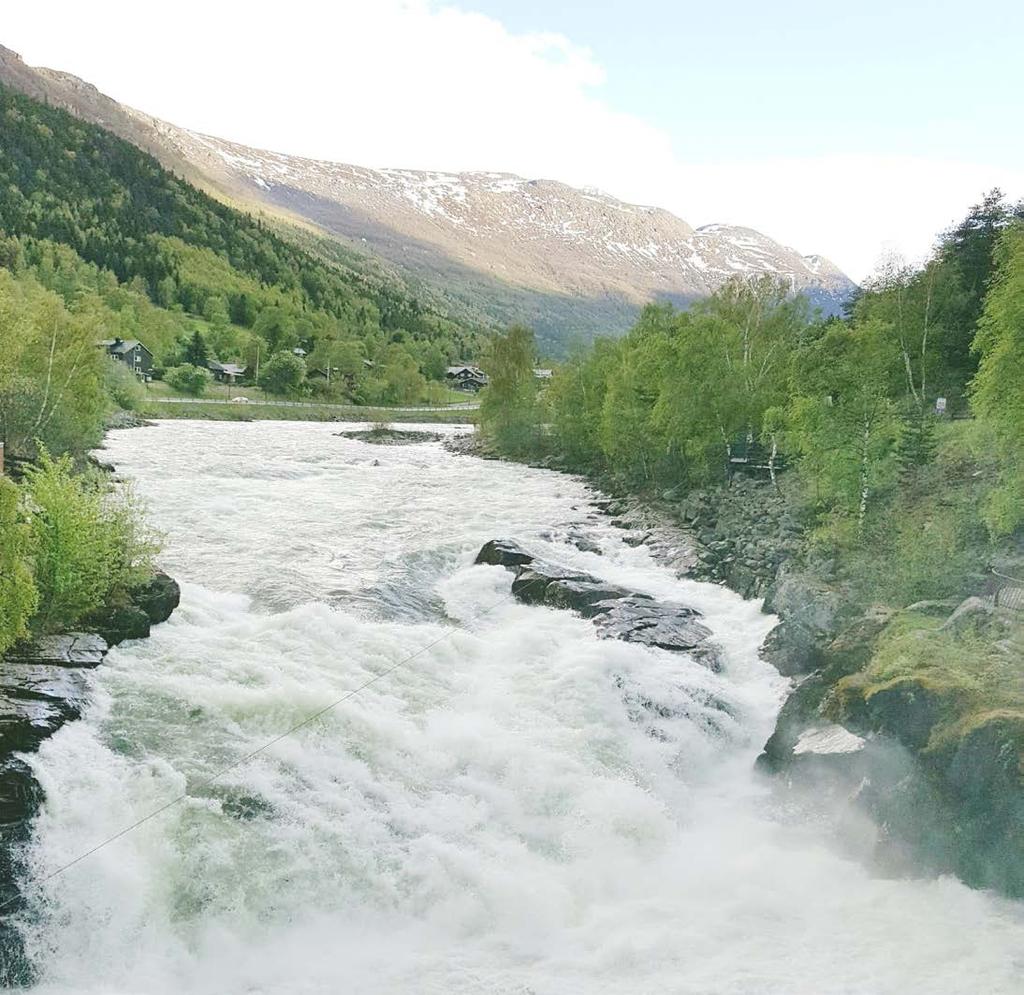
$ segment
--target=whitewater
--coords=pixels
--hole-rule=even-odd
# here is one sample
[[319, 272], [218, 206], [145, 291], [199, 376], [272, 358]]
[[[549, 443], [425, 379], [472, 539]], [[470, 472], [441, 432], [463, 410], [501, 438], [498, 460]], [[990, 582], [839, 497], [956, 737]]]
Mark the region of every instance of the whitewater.
[[[753, 768], [788, 686], [757, 652], [774, 619], [724, 588], [679, 578], [601, 514], [586, 482], [557, 473], [452, 455], [438, 443], [385, 447], [337, 436], [337, 424], [172, 422], [110, 434], [104, 454], [143, 498], [166, 543], [160, 562], [183, 586], [182, 606], [149, 640], [123, 644], [92, 675], [92, 704], [29, 759], [47, 797], [28, 847], [24, 937], [42, 995], [391, 993], [775, 995], [995, 995], [1024, 992], [1024, 909], [951, 880], [884, 876], [832, 840], [828, 824], [789, 813]], [[569, 613], [511, 601], [508, 571], [472, 563], [479, 546], [491, 538], [513, 538], [545, 558], [703, 612], [725, 663], [717, 675], [686, 655], [600, 638], [594, 625]], [[182, 793], [187, 798], [49, 881], [48, 874]], [[383, 677], [211, 783], [218, 773], [378, 674]]]

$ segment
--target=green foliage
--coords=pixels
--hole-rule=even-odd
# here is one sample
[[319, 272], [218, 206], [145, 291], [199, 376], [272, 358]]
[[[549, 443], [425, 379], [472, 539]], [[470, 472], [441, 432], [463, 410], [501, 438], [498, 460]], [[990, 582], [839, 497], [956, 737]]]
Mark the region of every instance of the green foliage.
[[182, 361], [184, 365], [205, 369], [209, 357], [206, 343], [200, 331], [196, 329], [187, 343], [183, 352]]
[[979, 417], [990, 431], [999, 449], [1002, 464], [999, 485], [988, 498], [985, 509], [986, 521], [995, 532], [1006, 535], [1024, 522], [1024, 223], [1019, 223], [1006, 231], [1000, 241], [996, 256], [997, 269], [979, 326], [975, 347], [980, 357], [979, 371], [973, 385], [973, 405]]
[[304, 383], [306, 371], [306, 364], [302, 359], [289, 352], [279, 352], [274, 355], [261, 367], [259, 384], [270, 393], [280, 395], [287, 395], [296, 393]]
[[892, 400], [893, 382], [898, 382], [899, 360], [896, 347], [880, 322], [870, 322], [856, 329], [836, 323], [792, 356], [790, 367], [789, 399], [784, 420], [783, 445], [797, 459], [819, 508], [834, 518], [855, 519], [861, 532], [880, 492], [892, 483], [895, 469], [892, 458], [899, 425], [897, 404]]
[[598, 342], [589, 354], [575, 356], [557, 372], [549, 392], [554, 438], [572, 464], [582, 469], [608, 470], [635, 486], [697, 484], [721, 479], [732, 441], [760, 433], [766, 412], [785, 402], [786, 362], [810, 331], [806, 302], [788, 297], [783, 287], [768, 279], [733, 282], [688, 313], [678, 314], [665, 305], [648, 305], [635, 328], [620, 342]]
[[420, 372], [416, 359], [399, 346], [391, 346], [388, 351], [381, 372], [381, 401], [390, 404], [411, 404], [423, 398], [427, 383]]
[[900, 483], [905, 487], [912, 488], [920, 483], [923, 469], [933, 462], [937, 449], [935, 426], [935, 417], [918, 405], [910, 404], [904, 413], [896, 453]]
[[165, 371], [164, 379], [173, 389], [189, 396], [201, 397], [211, 382], [211, 375], [206, 369], [187, 364], [183, 364]]
[[19, 513], [20, 494], [17, 487], [8, 480], [0, 479], [0, 655], [19, 640], [27, 637], [29, 633], [28, 624], [38, 605], [38, 594], [30, 566], [30, 534]]
[[104, 373], [104, 384], [106, 392], [115, 405], [122, 410], [133, 411], [141, 410], [145, 406], [146, 392], [139, 379], [124, 363], [113, 361], [107, 363]]
[[491, 343], [486, 362], [490, 382], [481, 395], [480, 422], [482, 431], [504, 451], [514, 455], [526, 455], [537, 445], [540, 420], [534, 371], [536, 360], [533, 332], [523, 326], [514, 325], [503, 335], [496, 336]]
[[0, 440], [5, 443], [8, 455], [32, 456], [38, 440], [58, 451], [79, 451], [96, 444], [101, 437], [103, 418], [108, 403], [103, 384], [109, 360], [95, 344], [104, 334], [103, 308], [95, 297], [83, 297], [72, 312], [58, 296], [45, 289], [27, 272], [19, 277], [0, 269], [0, 328], [4, 340], [0, 355]]
[[39, 593], [39, 610], [32, 627], [41, 632], [66, 631], [143, 577], [150, 570], [156, 543], [146, 535], [136, 506], [127, 492], [112, 500], [105, 492], [101, 481], [89, 475], [75, 475], [70, 457], [53, 458], [42, 448], [37, 466], [29, 469], [25, 486], [35, 583]]

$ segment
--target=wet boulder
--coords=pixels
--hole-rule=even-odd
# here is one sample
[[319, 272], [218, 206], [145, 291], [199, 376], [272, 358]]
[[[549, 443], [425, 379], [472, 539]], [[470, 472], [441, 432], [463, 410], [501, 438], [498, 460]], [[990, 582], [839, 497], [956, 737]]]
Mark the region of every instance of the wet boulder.
[[577, 612], [585, 617], [590, 618], [605, 614], [609, 611], [608, 605], [615, 603], [630, 596], [630, 591], [584, 576], [553, 579], [544, 589], [543, 602], [552, 607], [563, 608]]
[[178, 583], [164, 572], [158, 570], [147, 583], [134, 589], [131, 594], [131, 602], [146, 614], [151, 625], [159, 624], [167, 620], [180, 603], [181, 592]]
[[487, 542], [480, 550], [474, 562], [480, 564], [497, 565], [512, 569], [532, 563], [535, 558], [513, 540], [496, 539]]
[[[712, 634], [711, 630], [699, 621], [700, 613], [693, 609], [682, 605], [659, 602], [643, 595], [631, 594], [625, 597], [602, 602], [595, 606], [601, 610], [595, 613], [596, 623], [604, 635], [667, 650], [691, 652], [706, 646]], [[713, 669], [720, 669], [720, 662], [715, 656]]]
[[133, 604], [103, 609], [93, 614], [86, 620], [87, 624], [111, 646], [116, 646], [128, 640], [146, 638], [150, 633], [150, 621], [147, 613]]
[[475, 562], [498, 564], [515, 569], [516, 575], [512, 585], [512, 595], [522, 603], [571, 610], [595, 623], [603, 637], [620, 639], [666, 650], [686, 652], [709, 668], [717, 671], [722, 667], [718, 652], [710, 641], [711, 631], [699, 621], [701, 613], [683, 605], [660, 602], [650, 597], [571, 569], [537, 560], [512, 541], [495, 540], [485, 544]]

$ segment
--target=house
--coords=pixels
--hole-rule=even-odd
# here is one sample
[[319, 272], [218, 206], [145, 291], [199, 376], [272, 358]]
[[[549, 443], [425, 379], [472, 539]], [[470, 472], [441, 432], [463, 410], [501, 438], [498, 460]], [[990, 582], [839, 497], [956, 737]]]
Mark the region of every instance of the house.
[[535, 378], [543, 383], [551, 380], [553, 373], [552, 369], [538, 368], [534, 368], [533, 373]]
[[211, 360], [207, 362], [207, 368], [218, 382], [225, 383], [234, 383], [246, 373], [248, 367], [229, 363], [221, 363], [217, 361]]
[[477, 392], [488, 384], [488, 376], [479, 368], [467, 365], [449, 366], [446, 372], [446, 381], [453, 389], [471, 392]]
[[118, 338], [102, 341], [98, 344], [114, 359], [125, 364], [135, 374], [142, 379], [150, 380], [153, 363], [153, 354], [147, 347], [137, 340], [125, 340]]

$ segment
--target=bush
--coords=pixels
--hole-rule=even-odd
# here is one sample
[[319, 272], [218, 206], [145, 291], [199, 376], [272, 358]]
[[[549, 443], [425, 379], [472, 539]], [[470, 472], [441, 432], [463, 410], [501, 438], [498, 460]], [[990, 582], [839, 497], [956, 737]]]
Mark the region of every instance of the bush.
[[108, 365], [104, 375], [105, 387], [111, 399], [121, 410], [136, 411], [141, 408], [145, 400], [145, 391], [137, 376], [133, 373], [121, 362], [111, 361]]
[[259, 381], [259, 385], [272, 394], [284, 395], [296, 393], [305, 380], [306, 374], [306, 365], [302, 359], [288, 352], [278, 352], [272, 356], [262, 369]]
[[16, 486], [8, 480], [0, 480], [0, 655], [20, 639], [28, 636], [28, 623], [38, 607], [38, 594], [27, 558], [30, 546], [30, 537], [27, 527], [18, 519], [19, 492]]
[[184, 394], [195, 397], [201, 397], [212, 380], [208, 370], [187, 364], [167, 369], [164, 375], [164, 380], [174, 389]]
[[66, 631], [130, 586], [145, 578], [157, 548], [155, 541], [145, 533], [130, 490], [113, 497], [105, 493], [104, 482], [94, 475], [75, 475], [70, 457], [53, 458], [43, 449], [38, 466], [29, 470], [26, 476], [29, 522], [40, 610], [33, 627], [42, 632]]

